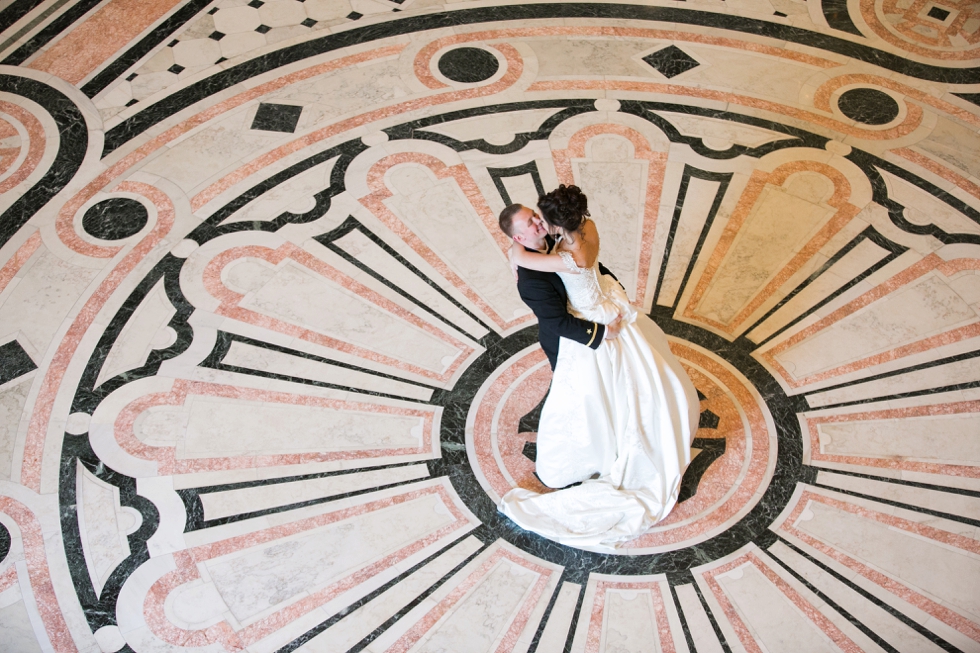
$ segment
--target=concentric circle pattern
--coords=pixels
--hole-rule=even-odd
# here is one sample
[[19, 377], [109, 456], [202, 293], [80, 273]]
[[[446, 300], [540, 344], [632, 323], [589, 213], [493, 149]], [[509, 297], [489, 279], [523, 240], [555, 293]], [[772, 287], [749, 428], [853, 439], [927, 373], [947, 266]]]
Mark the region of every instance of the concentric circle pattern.
[[[0, 617], [0, 649], [21, 652], [492, 652], [503, 653], [980, 651], [980, 58], [980, 18], [966, 2], [711, 0], [576, 3], [412, 0], [0, 2]], [[602, 240], [601, 261], [619, 277], [635, 307], [657, 321], [700, 394], [700, 422], [676, 509], [649, 532], [611, 553], [569, 548], [520, 529], [495, 508], [513, 486], [546, 491], [535, 475], [537, 425], [552, 373], [537, 340], [537, 321], [516, 292], [496, 215], [510, 203], [528, 204], [562, 182], [583, 187]]]

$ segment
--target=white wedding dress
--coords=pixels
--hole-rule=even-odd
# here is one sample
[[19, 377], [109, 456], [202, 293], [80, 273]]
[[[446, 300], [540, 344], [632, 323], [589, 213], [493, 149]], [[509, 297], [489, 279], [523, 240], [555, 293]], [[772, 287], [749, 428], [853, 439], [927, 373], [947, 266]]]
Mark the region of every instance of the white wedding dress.
[[699, 400], [692, 382], [669, 349], [665, 333], [647, 316], [636, 313], [617, 280], [599, 273], [597, 261], [591, 268], [578, 268], [569, 252], [559, 253], [570, 271], [558, 273], [568, 292], [569, 312], [582, 319], [607, 324], [623, 314], [622, 329], [618, 338], [605, 341], [595, 350], [568, 339], [562, 339], [550, 391], [541, 413], [537, 438], [536, 474], [547, 486], [559, 488], [581, 481], [581, 485], [543, 494], [515, 487], [502, 498], [499, 509], [520, 526], [563, 544], [597, 550], [611, 550], [618, 544], [637, 537], [668, 515], [676, 502], [683, 473], [691, 459], [691, 443], [699, 421]]

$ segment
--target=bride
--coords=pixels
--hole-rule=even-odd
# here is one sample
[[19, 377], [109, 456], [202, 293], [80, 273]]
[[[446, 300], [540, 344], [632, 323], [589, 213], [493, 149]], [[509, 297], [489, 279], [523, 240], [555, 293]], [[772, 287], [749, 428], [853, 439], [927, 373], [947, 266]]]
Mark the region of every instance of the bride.
[[622, 287], [612, 276], [599, 274], [599, 236], [587, 208], [587, 198], [577, 186], [562, 186], [538, 199], [541, 214], [561, 239], [553, 254], [533, 253], [516, 243], [509, 254], [513, 265], [544, 272], [557, 272], [567, 290], [569, 313], [584, 320], [607, 324], [621, 320], [619, 337], [602, 342], [596, 349], [562, 338], [550, 390], [540, 417], [537, 439], [537, 475], [549, 486], [566, 488], [543, 494], [516, 487], [503, 497], [498, 509], [522, 527], [564, 544], [605, 551], [640, 535], [668, 515], [677, 500], [682, 476], [691, 459], [690, 446], [699, 420], [699, 400], [693, 384], [669, 348], [665, 334], [651, 319], [633, 309]]

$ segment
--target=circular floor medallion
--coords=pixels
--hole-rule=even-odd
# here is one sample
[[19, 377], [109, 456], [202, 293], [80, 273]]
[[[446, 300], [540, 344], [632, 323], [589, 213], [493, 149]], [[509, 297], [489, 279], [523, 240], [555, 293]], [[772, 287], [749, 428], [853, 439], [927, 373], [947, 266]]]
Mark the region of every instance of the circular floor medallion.
[[488, 80], [498, 71], [500, 63], [491, 52], [480, 48], [470, 47], [462, 47], [447, 51], [439, 58], [438, 65], [439, 71], [447, 78], [458, 83], [476, 83]]
[[133, 199], [120, 197], [107, 199], [90, 207], [85, 213], [82, 220], [83, 229], [90, 235], [103, 240], [119, 240], [127, 238], [136, 234], [148, 223], [148, 211], [143, 204]]
[[867, 125], [882, 125], [892, 122], [899, 114], [899, 106], [895, 99], [886, 93], [875, 89], [867, 88], [855, 88], [842, 93], [838, 100], [838, 106], [841, 112], [849, 118]]

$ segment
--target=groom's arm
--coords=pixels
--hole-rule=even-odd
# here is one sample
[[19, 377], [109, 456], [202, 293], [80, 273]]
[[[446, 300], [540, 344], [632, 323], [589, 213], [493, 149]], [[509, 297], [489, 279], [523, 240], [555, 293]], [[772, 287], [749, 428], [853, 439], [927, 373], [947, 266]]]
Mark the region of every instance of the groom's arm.
[[561, 337], [567, 338], [596, 349], [602, 341], [605, 333], [604, 325], [579, 319], [568, 313], [566, 304], [547, 280], [535, 278], [525, 278], [517, 285], [522, 299], [532, 310], [539, 321], [540, 328], [545, 328]]

